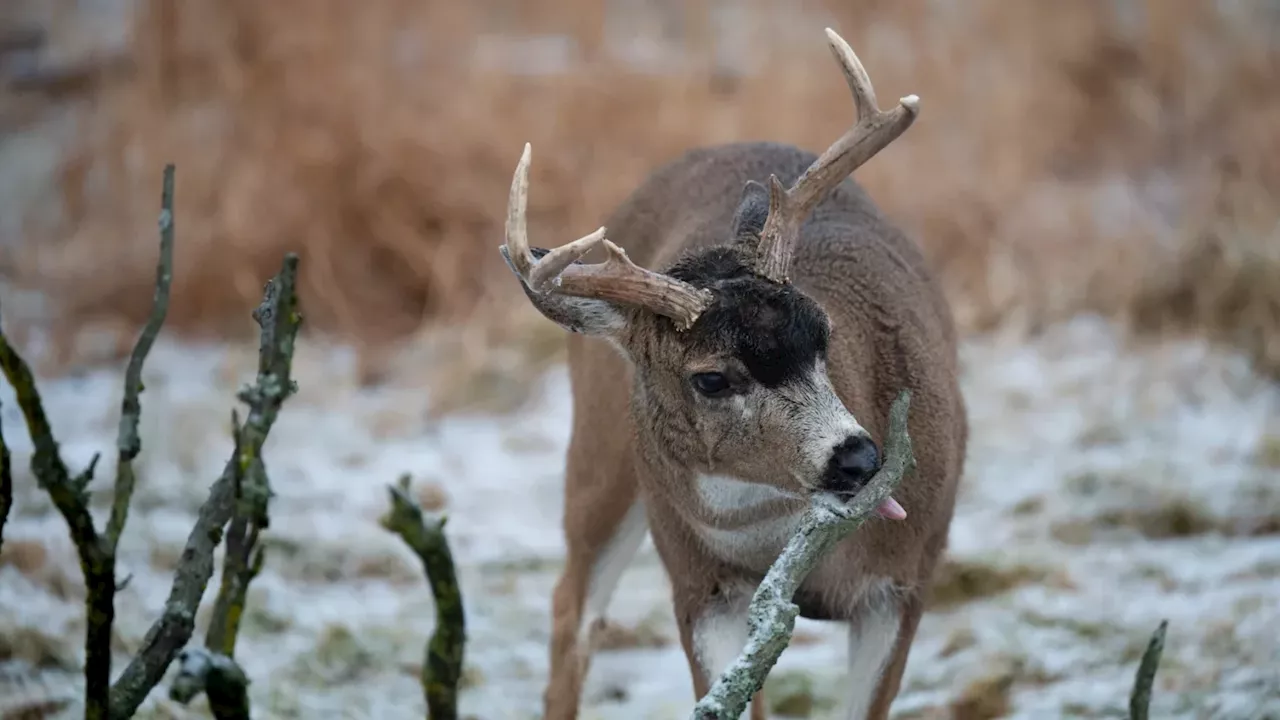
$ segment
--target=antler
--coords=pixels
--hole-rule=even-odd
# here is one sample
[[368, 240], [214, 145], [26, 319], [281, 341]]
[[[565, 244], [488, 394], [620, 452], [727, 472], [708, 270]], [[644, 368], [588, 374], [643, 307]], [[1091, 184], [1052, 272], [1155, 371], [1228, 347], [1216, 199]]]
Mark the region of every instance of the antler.
[[826, 28], [830, 48], [841, 65], [855, 103], [858, 118], [856, 124], [833, 144], [786, 191], [776, 176], [770, 176], [770, 208], [757, 251], [757, 272], [776, 282], [785, 284], [800, 227], [817, 204], [856, 169], [902, 134], [915, 120], [919, 112], [919, 98], [913, 94], [900, 99], [898, 106], [888, 111], [879, 110], [872, 84], [862, 64], [850, 46], [832, 29]]
[[[546, 252], [541, 258], [534, 258], [528, 241], [526, 219], [531, 145], [526, 143], [511, 184], [506, 225], [506, 242], [501, 248], [518, 274], [531, 290], [585, 298], [608, 300], [644, 308], [673, 320], [680, 330], [688, 329], [712, 301], [711, 293], [665, 274], [649, 271], [634, 264], [620, 247], [605, 238], [604, 226], [579, 239]], [[604, 263], [584, 264], [577, 261], [591, 249], [602, 244], [609, 256]]]

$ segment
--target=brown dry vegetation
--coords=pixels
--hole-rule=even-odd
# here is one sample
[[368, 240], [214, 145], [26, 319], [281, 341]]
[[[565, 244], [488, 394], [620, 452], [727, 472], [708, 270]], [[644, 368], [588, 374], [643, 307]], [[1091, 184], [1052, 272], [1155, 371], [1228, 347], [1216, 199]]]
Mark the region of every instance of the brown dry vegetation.
[[[852, 106], [820, 29], [835, 26], [862, 56], [883, 99], [920, 94], [925, 112], [911, 130], [856, 175], [882, 205], [919, 238], [943, 278], [962, 327], [970, 331], [1010, 322], [1027, 329], [1083, 309], [1132, 318], [1140, 331], [1188, 327], [1243, 346], [1280, 371], [1280, 91], [1279, 6], [1260, 0], [1223, 15], [1203, 0], [853, 1], [748, 0], [734, 3], [739, 29], [726, 34], [710, 2], [605, 3], [601, 0], [488, 0], [471, 4], [414, 0], [140, 0], [133, 48], [135, 75], [102, 88], [61, 177], [68, 224], [19, 260], [24, 278], [54, 290], [71, 328], [107, 313], [139, 319], [150, 300], [156, 187], [163, 162], [178, 163], [179, 274], [169, 328], [191, 333], [222, 334], [243, 330], [243, 313], [284, 250], [302, 250], [308, 326], [371, 342], [396, 337], [432, 318], [503, 318], [516, 292], [497, 253], [507, 187], [523, 141], [534, 146], [531, 224], [536, 244], [555, 245], [585, 233], [653, 167], [698, 144], [741, 139], [776, 139], [819, 151], [851, 122]], [[564, 34], [569, 62], [547, 72], [513, 74], [540, 62], [533, 56], [514, 57], [517, 39]], [[621, 59], [625, 39], [671, 41], [659, 54], [674, 69], [651, 73]], [[731, 47], [712, 38], [734, 36], [749, 69], [724, 60]]]

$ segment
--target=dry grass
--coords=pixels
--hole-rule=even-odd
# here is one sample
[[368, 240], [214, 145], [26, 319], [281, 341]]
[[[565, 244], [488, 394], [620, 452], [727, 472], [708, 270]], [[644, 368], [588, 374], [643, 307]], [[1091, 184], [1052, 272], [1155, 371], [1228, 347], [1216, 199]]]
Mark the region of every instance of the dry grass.
[[1059, 583], [1066, 582], [1060, 578], [1052, 578], [1051, 574], [1042, 569], [1018, 564], [1007, 568], [976, 561], [964, 561], [948, 557], [939, 564], [934, 575], [934, 581], [928, 601], [929, 610], [944, 611], [964, 603], [971, 602], [1007, 592], [1024, 585], [1052, 580]]
[[963, 690], [959, 698], [951, 704], [951, 720], [992, 720], [1008, 715], [1012, 709], [1010, 697], [1016, 677], [1013, 671], [1002, 669], [974, 680]]
[[[138, 320], [150, 299], [155, 191], [163, 162], [179, 164], [178, 218], [183, 238], [170, 327], [191, 334], [241, 333], [261, 284], [287, 249], [304, 253], [303, 299], [312, 327], [374, 343], [412, 331], [428, 319], [500, 318], [517, 294], [497, 254], [507, 185], [523, 140], [535, 145], [530, 223], [540, 245], [555, 245], [590, 229], [652, 167], [697, 144], [740, 139], [774, 139], [820, 151], [851, 121], [851, 103], [821, 37], [822, 25], [836, 26], [859, 52], [886, 100], [911, 91], [923, 97], [924, 115], [906, 136], [857, 174], [881, 204], [919, 237], [944, 280], [962, 327], [973, 330], [1011, 321], [1029, 330], [1082, 308], [1135, 317], [1137, 328], [1194, 327], [1250, 348], [1256, 358], [1280, 368], [1276, 207], [1279, 196], [1280, 94], [1273, 90], [1280, 63], [1275, 2], [1237, 3], [1229, 17], [1201, 0], [1036, 2], [820, 1], [742, 0], [733, 43], [712, 44], [720, 32], [709, 2], [651, 3], [638, 10], [598, 0], [449, 2], [304, 0], [140, 0], [133, 51], [137, 75], [102, 89], [62, 175], [67, 224], [17, 260], [23, 279], [56, 291], [69, 330], [108, 313]], [[510, 73], [538, 59], [510, 59], [515, 37], [565, 34], [571, 63], [539, 75]], [[662, 39], [657, 51], [671, 72], [647, 72], [622, 60], [623, 40]], [[725, 58], [736, 46], [752, 67], [737, 69]]]

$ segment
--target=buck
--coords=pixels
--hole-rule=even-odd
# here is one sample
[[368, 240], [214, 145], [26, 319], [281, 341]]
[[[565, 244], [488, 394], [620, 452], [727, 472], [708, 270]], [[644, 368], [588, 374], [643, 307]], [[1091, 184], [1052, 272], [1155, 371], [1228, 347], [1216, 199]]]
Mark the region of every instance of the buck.
[[[842, 689], [849, 719], [886, 718], [901, 680], [935, 566], [946, 545], [969, 432], [957, 374], [956, 336], [950, 311], [916, 244], [886, 219], [849, 174], [903, 133], [919, 114], [915, 95], [882, 112], [866, 72], [848, 44], [828, 28], [829, 46], [842, 67], [859, 116], [854, 126], [818, 157], [792, 146], [763, 142], [727, 144], [692, 150], [652, 173], [595, 232], [552, 250], [529, 247], [526, 224], [530, 146], [526, 144], [512, 181], [502, 255], [538, 312], [568, 331], [573, 421], [566, 465], [563, 530], [568, 556], [554, 592], [549, 679], [543, 695], [545, 718], [576, 718], [593, 643], [621, 574], [649, 532], [671, 584], [674, 613], [699, 699], [746, 643], [748, 602], [816, 492], [852, 497], [879, 469], [891, 402], [903, 387], [912, 390], [911, 434], [918, 466], [870, 522], [832, 549], [793, 598], [804, 618], [848, 622], [848, 677]], [[761, 692], [750, 703], [753, 720], [766, 717]]]

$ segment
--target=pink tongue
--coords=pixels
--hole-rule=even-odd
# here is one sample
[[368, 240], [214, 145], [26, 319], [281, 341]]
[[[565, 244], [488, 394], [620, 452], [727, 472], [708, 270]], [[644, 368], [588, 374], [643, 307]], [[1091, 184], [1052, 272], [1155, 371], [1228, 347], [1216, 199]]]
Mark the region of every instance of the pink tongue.
[[882, 517], [893, 520], [904, 520], [907, 516], [905, 509], [894, 499], [891, 497], [883, 501], [876, 509], [876, 513]]

